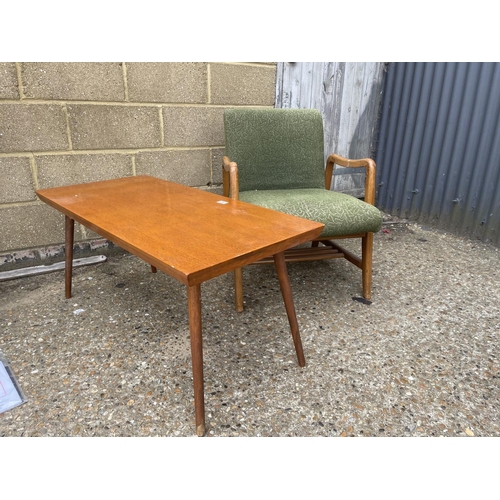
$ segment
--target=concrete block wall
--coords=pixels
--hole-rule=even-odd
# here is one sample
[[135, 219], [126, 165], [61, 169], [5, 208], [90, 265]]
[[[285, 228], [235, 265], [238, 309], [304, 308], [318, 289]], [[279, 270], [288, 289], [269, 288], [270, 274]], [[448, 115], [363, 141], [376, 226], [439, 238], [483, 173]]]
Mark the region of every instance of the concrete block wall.
[[[200, 188], [218, 190], [222, 181], [221, 164], [224, 148], [222, 113], [225, 108], [237, 106], [274, 106], [276, 73], [276, 63], [208, 63], [204, 62], [136, 63], [0, 63], [0, 264], [13, 260], [12, 255], [32, 255], [31, 249], [61, 245], [64, 239], [63, 216], [36, 199], [35, 189], [128, 176], [147, 174]], [[75, 241], [86, 241], [99, 237], [77, 223]]]

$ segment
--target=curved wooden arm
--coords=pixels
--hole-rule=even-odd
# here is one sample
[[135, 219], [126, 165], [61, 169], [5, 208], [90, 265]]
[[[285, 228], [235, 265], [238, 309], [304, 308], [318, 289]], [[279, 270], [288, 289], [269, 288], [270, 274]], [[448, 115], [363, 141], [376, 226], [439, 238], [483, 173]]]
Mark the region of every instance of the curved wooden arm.
[[376, 165], [375, 161], [369, 158], [359, 159], [350, 159], [334, 154], [330, 154], [328, 157], [325, 172], [325, 188], [330, 190], [333, 172], [335, 164], [345, 167], [354, 168], [364, 167], [366, 169], [365, 184], [365, 190], [364, 201], [373, 205], [375, 204], [375, 193], [376, 171]]
[[236, 163], [231, 161], [227, 156], [223, 156], [223, 162], [222, 166], [223, 170], [223, 195], [231, 198], [237, 200], [239, 199], [239, 191], [238, 172], [238, 168]]

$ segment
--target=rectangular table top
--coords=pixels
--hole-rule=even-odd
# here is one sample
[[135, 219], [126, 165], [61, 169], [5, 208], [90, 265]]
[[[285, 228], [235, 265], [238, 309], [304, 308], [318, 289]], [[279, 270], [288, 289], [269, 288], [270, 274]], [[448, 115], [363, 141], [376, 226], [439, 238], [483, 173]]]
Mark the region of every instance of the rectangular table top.
[[323, 224], [242, 202], [190, 187], [148, 176], [129, 177], [61, 187], [37, 190], [36, 193], [41, 200], [121, 247], [189, 286], [197, 284], [224, 273], [318, 237], [323, 229]]

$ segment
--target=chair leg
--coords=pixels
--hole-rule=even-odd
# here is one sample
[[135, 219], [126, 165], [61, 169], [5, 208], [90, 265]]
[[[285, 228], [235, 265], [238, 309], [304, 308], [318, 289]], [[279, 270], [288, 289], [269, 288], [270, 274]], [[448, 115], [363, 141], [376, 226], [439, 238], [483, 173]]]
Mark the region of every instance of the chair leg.
[[243, 299], [242, 271], [242, 267], [234, 270], [234, 275], [235, 297], [235, 303], [237, 312], [241, 312], [244, 310]]
[[372, 272], [372, 264], [373, 242], [373, 233], [369, 232], [366, 236], [362, 238], [362, 277], [363, 295], [365, 299], [370, 300], [371, 298]]
[[319, 241], [315, 240], [316, 241], [312, 241], [312, 243], [311, 247], [314, 248], [318, 247], [319, 245]]

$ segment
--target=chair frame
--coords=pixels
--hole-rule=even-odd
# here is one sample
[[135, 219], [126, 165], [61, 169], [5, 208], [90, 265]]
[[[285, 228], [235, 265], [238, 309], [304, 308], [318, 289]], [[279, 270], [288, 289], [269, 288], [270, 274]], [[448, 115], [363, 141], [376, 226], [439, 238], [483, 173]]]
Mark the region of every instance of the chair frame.
[[[285, 254], [285, 262], [291, 262], [337, 258], [344, 258], [362, 270], [362, 280], [363, 298], [371, 300], [373, 239], [373, 232], [367, 232], [358, 234], [350, 234], [339, 236], [312, 240], [312, 246], [308, 248], [297, 248], [288, 250]], [[336, 154], [330, 154], [327, 159], [324, 175], [325, 183], [325, 189], [330, 190], [334, 171], [336, 165], [349, 168], [366, 168], [364, 202], [375, 205], [376, 164], [371, 158], [355, 159], [348, 159]], [[223, 188], [223, 195], [232, 199], [239, 200], [238, 164], [225, 155], [222, 160]], [[234, 271], [236, 308], [240, 313], [244, 309], [243, 300], [242, 267]], [[339, 245], [332, 240], [361, 237], [361, 257], [354, 254]], [[275, 262], [271, 257], [255, 262], [255, 264]], [[319, 243], [325, 246], [320, 247]]]

